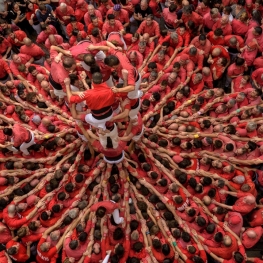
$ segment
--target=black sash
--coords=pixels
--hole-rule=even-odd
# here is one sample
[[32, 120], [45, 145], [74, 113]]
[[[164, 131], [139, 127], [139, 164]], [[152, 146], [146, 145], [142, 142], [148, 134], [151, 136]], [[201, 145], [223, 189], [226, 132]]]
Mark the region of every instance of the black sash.
[[51, 74], [49, 76], [49, 81], [51, 85], [52, 85], [54, 89], [59, 90], [63, 90], [62, 86], [58, 83], [54, 81]]

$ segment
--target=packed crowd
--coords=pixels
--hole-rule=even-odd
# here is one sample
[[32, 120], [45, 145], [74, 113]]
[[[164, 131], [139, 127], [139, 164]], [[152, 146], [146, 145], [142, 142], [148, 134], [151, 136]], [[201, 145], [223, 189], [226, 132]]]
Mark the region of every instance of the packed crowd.
[[249, 257], [247, 251], [259, 242], [263, 233], [263, 104], [262, 100], [263, 76], [263, 5], [261, 0], [169, 0], [165, 1], [155, 0], [104, 0], [89, 2], [82, 0], [20, 0], [16, 2], [0, 0], [0, 209], [0, 263], [20, 262], [55, 263], [108, 263], [192, 263], [221, 262], [226, 263], [263, 262], [260, 257]]

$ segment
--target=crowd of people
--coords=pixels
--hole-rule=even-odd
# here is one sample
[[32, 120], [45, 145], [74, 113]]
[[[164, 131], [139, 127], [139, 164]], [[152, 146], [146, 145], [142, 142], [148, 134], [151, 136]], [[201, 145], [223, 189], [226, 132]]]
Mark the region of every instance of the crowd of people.
[[26, 0], [12, 1], [0, 0], [0, 244], [0, 263], [18, 262], [35, 263], [118, 263], [193, 263], [219, 262], [226, 263], [263, 262], [261, 255], [250, 257], [248, 251], [260, 242], [263, 232], [263, 96], [263, 5], [261, 0], [119, 0], [100, 0], [91, 2], [82, 0]]

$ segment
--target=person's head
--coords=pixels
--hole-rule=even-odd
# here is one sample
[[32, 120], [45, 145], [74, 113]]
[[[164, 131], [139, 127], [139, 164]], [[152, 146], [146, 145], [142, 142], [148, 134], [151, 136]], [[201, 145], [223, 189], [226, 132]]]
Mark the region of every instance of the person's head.
[[33, 43], [31, 39], [26, 37], [26, 38], [23, 39], [24, 44], [28, 47], [30, 47], [32, 44]]
[[124, 233], [122, 229], [123, 228], [118, 227], [114, 230], [113, 235], [113, 239], [115, 240], [119, 240], [123, 238], [124, 237]]
[[214, 239], [217, 243], [218, 241], [218, 243], [223, 241], [223, 236], [222, 232], [217, 232], [216, 234], [215, 232]]
[[146, 24], [147, 26], [151, 26], [153, 23], [153, 18], [154, 18], [152, 14], [151, 14], [147, 16], [146, 19]]
[[109, 25], [112, 26], [116, 25], [115, 24], [115, 15], [111, 14], [108, 14], [107, 17], [108, 22], [109, 20]]
[[232, 244], [232, 240], [229, 235], [224, 235], [223, 239], [223, 243], [226, 247], [230, 247]]
[[146, 10], [148, 7], [148, 1], [147, 0], [143, 0], [140, 2], [140, 6], [141, 10]]
[[63, 59], [63, 63], [62, 63], [65, 70], [70, 72], [75, 70], [76, 66], [76, 62], [74, 58], [68, 57], [64, 57]]
[[40, 250], [43, 252], [45, 252], [49, 251], [51, 244], [48, 242], [43, 242], [40, 246]]
[[256, 27], [254, 27], [252, 32], [254, 36], [258, 36], [262, 34], [262, 28], [258, 26]]

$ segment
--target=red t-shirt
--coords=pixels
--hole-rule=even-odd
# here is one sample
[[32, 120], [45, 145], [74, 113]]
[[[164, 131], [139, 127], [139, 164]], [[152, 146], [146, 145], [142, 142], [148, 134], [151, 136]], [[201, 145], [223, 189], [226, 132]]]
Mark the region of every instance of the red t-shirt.
[[50, 248], [47, 252], [43, 252], [40, 250], [40, 246], [45, 242], [46, 242], [46, 239], [42, 237], [39, 242], [37, 248], [37, 254], [36, 261], [39, 263], [44, 263], [51, 262], [52, 258], [57, 254], [57, 248], [55, 247]]

